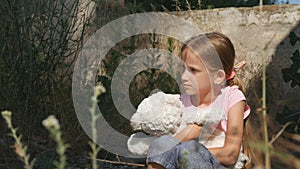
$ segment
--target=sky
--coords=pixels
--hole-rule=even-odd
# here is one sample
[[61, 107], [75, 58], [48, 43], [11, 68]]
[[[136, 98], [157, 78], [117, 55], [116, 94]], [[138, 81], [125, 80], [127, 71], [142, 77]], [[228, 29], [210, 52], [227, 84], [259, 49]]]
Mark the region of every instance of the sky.
[[300, 0], [289, 0], [290, 3], [288, 4], [300, 4]]

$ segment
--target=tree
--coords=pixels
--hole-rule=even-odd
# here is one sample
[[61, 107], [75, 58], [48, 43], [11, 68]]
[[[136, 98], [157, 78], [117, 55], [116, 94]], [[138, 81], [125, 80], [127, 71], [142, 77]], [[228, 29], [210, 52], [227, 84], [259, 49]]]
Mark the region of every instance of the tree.
[[71, 90], [71, 71], [75, 56], [79, 49], [88, 23], [87, 15], [82, 8], [88, 6], [87, 1], [75, 0], [66, 1], [62, 0], [40, 0], [36, 1], [28, 0], [14, 0], [10, 1], [1, 1], [0, 8], [0, 84], [1, 88], [0, 97], [0, 108], [13, 110], [17, 114], [16, 121], [22, 132], [26, 137], [27, 132], [35, 133], [26, 129], [29, 128], [36, 128], [40, 125], [40, 121], [45, 117], [45, 114], [56, 113], [62, 115], [63, 113], [67, 114], [67, 110], [72, 111], [72, 102], [69, 98]]

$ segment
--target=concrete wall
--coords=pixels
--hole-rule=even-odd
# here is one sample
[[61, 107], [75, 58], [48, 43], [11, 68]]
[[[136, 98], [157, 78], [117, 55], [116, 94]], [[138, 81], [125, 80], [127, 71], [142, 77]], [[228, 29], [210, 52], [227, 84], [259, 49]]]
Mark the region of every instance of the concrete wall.
[[[291, 31], [293, 29], [297, 26], [300, 19], [300, 5], [285, 5], [279, 6], [265, 6], [261, 15], [258, 7], [252, 8], [230, 8], [207, 10], [203, 10], [187, 12], [177, 13], [177, 15], [198, 24], [200, 28], [205, 32], [217, 31], [226, 34], [232, 41], [236, 49], [237, 61], [246, 59], [248, 63], [243, 75], [246, 81], [248, 81], [261, 72], [262, 55], [266, 57], [266, 63], [269, 64], [272, 60], [272, 55], [274, 55], [277, 47], [287, 37]], [[281, 63], [281, 67], [289, 66], [290, 62], [284, 59], [284, 63]], [[291, 46], [286, 46], [287, 50], [291, 50]], [[290, 55], [286, 53], [286, 57], [290, 57]]]

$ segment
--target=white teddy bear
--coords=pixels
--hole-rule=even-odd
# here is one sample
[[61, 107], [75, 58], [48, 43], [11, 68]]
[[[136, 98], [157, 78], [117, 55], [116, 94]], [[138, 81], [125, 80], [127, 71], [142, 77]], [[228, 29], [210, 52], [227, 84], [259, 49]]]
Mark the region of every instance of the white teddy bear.
[[146, 155], [148, 149], [152, 142], [157, 136], [166, 135], [170, 135], [174, 134], [177, 130], [181, 123], [181, 116], [182, 104], [180, 100], [180, 94], [166, 94], [162, 92], [157, 92], [146, 98], [140, 103], [135, 114], [131, 118], [130, 122], [133, 130], [138, 131], [144, 131], [142, 132], [138, 132], [131, 135], [127, 143], [129, 151], [135, 154]]
[[[220, 120], [216, 114], [219, 111], [212, 111], [210, 108], [200, 112], [194, 109], [183, 109], [183, 105], [180, 99], [180, 94], [166, 94], [162, 92], [158, 92], [146, 98], [141, 102], [137, 109], [136, 113], [132, 116], [130, 121], [132, 126], [133, 130], [143, 132], [138, 132], [131, 135], [128, 141], [128, 150], [135, 154], [146, 155], [148, 149], [151, 144], [152, 140], [159, 136], [164, 135], [175, 135], [180, 131], [185, 128], [188, 123], [206, 124], [206, 129], [209, 124], [218, 124]], [[214, 141], [206, 141], [200, 143], [206, 144], [210, 147], [218, 147], [223, 146], [224, 138], [222, 134], [214, 136]], [[206, 134], [212, 134], [211, 132]]]
[[[147, 151], [153, 140], [159, 136], [164, 135], [175, 135], [183, 129], [187, 124], [192, 123], [196, 123], [200, 125], [204, 125], [202, 133], [206, 133], [203, 131], [208, 131], [207, 135], [213, 134], [214, 137], [212, 137], [209, 139], [200, 139], [200, 142], [208, 148], [213, 147], [223, 147], [225, 140], [225, 133], [219, 129], [215, 129], [218, 123], [225, 118], [224, 113], [220, 113], [221, 108], [209, 108], [204, 111], [199, 111], [196, 109], [189, 109], [184, 107], [180, 99], [180, 94], [166, 94], [162, 92], [157, 92], [146, 98], [141, 102], [137, 109], [136, 113], [132, 116], [130, 121], [133, 129], [134, 130], [139, 132], [132, 134], [128, 140], [127, 145], [130, 152], [141, 155], [146, 155]], [[248, 159], [242, 152], [237, 163], [233, 168], [237, 169], [242, 167], [237, 166], [243, 166], [244, 161]], [[220, 97], [216, 102], [213, 102], [218, 104], [222, 102], [224, 98]], [[214, 128], [211, 131], [211, 127]]]

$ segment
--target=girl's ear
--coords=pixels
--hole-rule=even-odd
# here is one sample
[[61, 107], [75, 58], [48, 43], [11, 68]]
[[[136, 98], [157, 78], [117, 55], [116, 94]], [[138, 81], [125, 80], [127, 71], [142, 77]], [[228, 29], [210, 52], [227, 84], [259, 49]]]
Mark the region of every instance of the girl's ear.
[[220, 85], [224, 83], [225, 77], [226, 76], [224, 70], [218, 70], [214, 75], [214, 83], [218, 85]]

